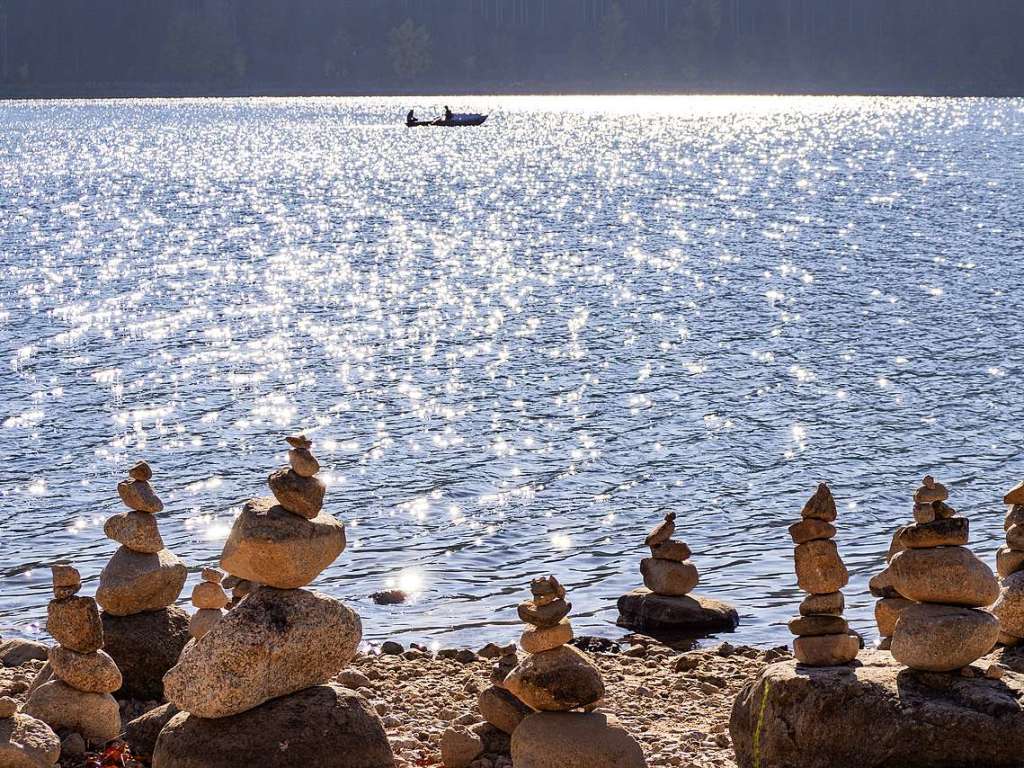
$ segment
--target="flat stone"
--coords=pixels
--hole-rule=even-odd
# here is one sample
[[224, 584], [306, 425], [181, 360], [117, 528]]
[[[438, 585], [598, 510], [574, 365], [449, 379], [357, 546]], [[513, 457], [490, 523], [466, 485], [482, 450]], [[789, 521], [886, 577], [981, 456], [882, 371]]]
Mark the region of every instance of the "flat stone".
[[1004, 546], [997, 550], [996, 557], [997, 571], [1000, 577], [1005, 578], [1016, 572], [1020, 571], [1024, 566], [1024, 551], [1019, 550]]
[[890, 567], [886, 567], [885, 569], [869, 580], [869, 590], [872, 595], [880, 598], [897, 597], [901, 596], [895, 586], [893, 580], [893, 573]]
[[585, 655], [569, 644], [550, 651], [526, 657], [504, 680], [504, 687], [526, 704], [536, 710], [553, 711], [568, 710], [587, 706], [600, 700], [604, 695], [604, 685], [599, 671]]
[[967, 666], [992, 650], [998, 639], [1000, 628], [999, 621], [987, 611], [949, 605], [920, 604], [907, 607], [901, 612], [892, 637], [891, 653], [896, 660], [917, 671], [948, 672]]
[[788, 621], [788, 628], [793, 635], [802, 637], [847, 634], [849, 629], [847, 621], [842, 616], [824, 615], [797, 616]]
[[562, 619], [559, 623], [551, 627], [543, 627], [529, 626], [521, 635], [520, 644], [525, 652], [533, 654], [551, 650], [567, 643], [572, 639], [573, 633], [570, 622], [566, 619]]
[[122, 686], [122, 676], [112, 657], [102, 650], [91, 653], [79, 653], [60, 646], [50, 649], [49, 660], [53, 674], [56, 678], [81, 691], [96, 693], [113, 693]]
[[720, 600], [692, 594], [685, 596], [667, 596], [655, 594], [646, 588], [639, 588], [621, 596], [617, 604], [619, 615], [617, 622], [619, 626], [638, 631], [658, 633], [676, 632], [702, 635], [722, 631], [733, 631], [739, 623], [739, 616], [734, 606]]
[[1015, 524], [1024, 524], [1024, 505], [1017, 504], [1009, 508], [1004, 520], [1004, 530], [1007, 530]]
[[390, 745], [380, 720], [370, 704], [358, 694], [339, 685], [325, 684], [307, 688], [233, 716], [212, 720], [184, 712], [175, 715], [161, 731], [154, 753], [153, 765], [157, 768], [239, 768], [243, 766], [265, 768], [295, 768], [301, 766], [320, 768], [392, 768], [395, 764]]
[[842, 592], [837, 591], [829, 593], [808, 595], [801, 603], [799, 607], [799, 613], [804, 616], [817, 615], [829, 615], [840, 616], [845, 610], [845, 599]]
[[806, 592], [813, 594], [825, 594], [841, 590], [848, 583], [849, 577], [847, 570], [840, 557], [835, 542], [830, 540], [814, 540], [794, 547], [795, 568], [799, 587]]
[[48, 606], [47, 630], [57, 643], [69, 649], [83, 653], [91, 653], [103, 647], [104, 641], [103, 629], [95, 599], [90, 597], [76, 596], [62, 600], [52, 599]]
[[538, 605], [533, 601], [524, 601], [518, 605], [517, 612], [520, 619], [524, 622], [539, 627], [554, 627], [570, 612], [572, 604], [560, 598], [543, 605]]
[[668, 513], [665, 517], [663, 521], [654, 527], [645, 539], [644, 544], [650, 547], [666, 542], [671, 538], [675, 531], [675, 525], [676, 513]]
[[670, 540], [651, 547], [652, 556], [657, 559], [679, 562], [685, 561], [690, 557], [692, 553], [688, 545], [683, 542]]
[[505, 733], [512, 734], [525, 717], [531, 714], [533, 710], [504, 688], [497, 686], [492, 686], [482, 690], [478, 696], [478, 707], [482, 716], [486, 721]]
[[24, 713], [43, 721], [55, 730], [66, 729], [78, 733], [89, 743], [101, 745], [119, 736], [121, 729], [121, 720], [117, 702], [110, 694], [92, 693], [78, 690], [58, 680], [51, 680], [33, 691], [23, 707]]
[[191, 647], [164, 677], [165, 696], [180, 709], [200, 717], [219, 718], [238, 714], [263, 703], [330, 679], [353, 659], [362, 634], [361, 623], [357, 614], [338, 601], [318, 593], [301, 590], [284, 590], [262, 587], [252, 593]]
[[1024, 505], [1024, 480], [1004, 495], [1003, 503], [1009, 505]]
[[444, 768], [470, 768], [471, 763], [485, 751], [482, 739], [477, 734], [462, 726], [449, 726], [443, 733], [440, 740], [440, 751]]
[[209, 583], [221, 584], [225, 575], [223, 571], [218, 568], [208, 567], [204, 567], [201, 572], [201, 577], [202, 581]]
[[803, 636], [795, 638], [793, 645], [794, 655], [800, 664], [813, 667], [838, 666], [851, 663], [857, 657], [860, 647], [859, 639], [854, 635], [845, 633], [827, 635], [811, 636]]
[[146, 761], [151, 761], [158, 737], [161, 731], [173, 717], [180, 712], [169, 702], [148, 711], [126, 724], [124, 737], [134, 757]]
[[798, 545], [814, 540], [835, 538], [837, 532], [835, 526], [826, 521], [811, 517], [802, 520], [789, 526], [789, 533], [794, 543]]
[[290, 450], [288, 455], [290, 468], [299, 476], [308, 478], [312, 477], [318, 473], [320, 469], [320, 465], [318, 461], [315, 457], [308, 449], [299, 448]]
[[122, 675], [122, 687], [114, 694], [119, 698], [128, 698], [146, 701], [160, 701], [164, 699], [163, 676], [174, 665], [189, 639], [189, 615], [174, 605], [164, 609], [122, 617], [102, 613], [105, 641], [104, 650], [115, 660]]
[[945, 486], [937, 482], [930, 476], [926, 476], [923, 481], [921, 487], [914, 493], [914, 502], [924, 504], [945, 501], [949, 496], [948, 491]]
[[120, 616], [162, 609], [173, 604], [180, 594], [187, 577], [187, 569], [183, 562], [169, 550], [164, 549], [156, 553], [143, 553], [121, 546], [101, 572], [96, 599], [105, 612]]
[[281, 589], [293, 589], [308, 585], [341, 554], [346, 545], [345, 527], [328, 514], [321, 514], [309, 520], [292, 514], [268, 497], [249, 501], [235, 522], [223, 549], [221, 565], [227, 572], [241, 578]]
[[641, 560], [640, 567], [645, 586], [657, 594], [669, 596], [683, 596], [689, 594], [699, 584], [699, 574], [696, 567], [688, 562], [675, 562], [667, 560], [652, 558], [645, 558]]
[[994, 603], [999, 593], [998, 583], [991, 570], [968, 549], [954, 546], [929, 549], [908, 549], [894, 557], [889, 567], [892, 572], [893, 583], [900, 595], [917, 602], [936, 603], [973, 607], [982, 607]]
[[189, 625], [189, 632], [192, 638], [198, 639], [202, 637], [206, 634], [222, 619], [225, 614], [221, 609], [200, 609], [191, 617]]
[[993, 614], [997, 617], [1004, 632], [1017, 637], [1024, 637], [1024, 571], [1018, 571], [1003, 578], [999, 597], [991, 609]]
[[155, 514], [163, 511], [163, 504], [156, 494], [149, 482], [137, 480], [133, 481], [125, 480], [118, 484], [117, 489], [122, 502], [130, 509], [135, 511]]
[[647, 764], [641, 747], [613, 716], [603, 713], [539, 712], [526, 717], [512, 735], [511, 754], [515, 768], [646, 768]]
[[23, 639], [13, 638], [0, 642], [0, 665], [7, 667], [14, 667], [21, 666], [30, 660], [39, 660], [46, 661], [48, 657], [49, 646], [39, 642]]
[[801, 511], [801, 518], [812, 518], [822, 520], [830, 523], [835, 521], [837, 517], [837, 508], [830, 489], [826, 483], [820, 483], [815, 494], [810, 498]]
[[911, 606], [916, 605], [913, 601], [897, 597], [895, 598], [884, 598], [876, 602], [875, 609], [875, 619], [881, 637], [891, 637], [895, 629], [895, 625], [902, 611]]
[[[862, 652], [853, 666], [818, 669], [800, 666], [793, 660], [773, 664], [742, 689], [733, 707], [729, 730], [739, 768], [936, 768], [940, 766], [984, 766], [988, 768], [1018, 768], [1024, 749], [1024, 675], [1008, 675], [1001, 680], [920, 672], [902, 667], [889, 653], [870, 650]], [[1005, 651], [1005, 658], [1017, 651]]]
[[15, 714], [9, 717], [0, 718], [0, 766], [7, 768], [49, 768], [57, 764], [60, 754], [60, 740], [46, 723], [25, 714]]
[[958, 546], [967, 545], [969, 538], [969, 520], [962, 517], [941, 518], [928, 523], [917, 523], [913, 525], [903, 527], [900, 534], [902, 549], [912, 549], [931, 548], [941, 546]]
[[268, 484], [274, 496], [282, 507], [292, 513], [311, 520], [318, 516], [322, 508], [326, 487], [323, 482], [314, 477], [304, 477], [287, 467], [269, 475]]
[[223, 609], [228, 605], [229, 599], [226, 593], [219, 583], [207, 582], [200, 582], [193, 590], [191, 598], [192, 603], [196, 608], [203, 609]]
[[114, 515], [108, 519], [104, 525], [104, 534], [110, 539], [119, 543], [136, 552], [155, 554], [164, 549], [164, 545], [155, 516], [149, 513], [132, 511]]

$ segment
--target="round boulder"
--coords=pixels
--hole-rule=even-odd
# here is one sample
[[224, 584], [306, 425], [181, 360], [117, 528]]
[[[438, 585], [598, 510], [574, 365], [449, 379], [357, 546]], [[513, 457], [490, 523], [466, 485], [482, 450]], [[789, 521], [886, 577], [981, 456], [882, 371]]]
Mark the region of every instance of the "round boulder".
[[114, 694], [120, 698], [131, 698], [140, 700], [159, 701], [164, 700], [163, 676], [174, 665], [189, 639], [189, 615], [175, 605], [164, 609], [122, 617], [103, 612], [102, 617], [105, 639], [105, 650], [115, 661], [122, 675], [122, 687]]
[[228, 717], [210, 720], [184, 712], [173, 717], [160, 733], [153, 757], [153, 768], [237, 768], [241, 766], [259, 766], [263, 768], [294, 768], [299, 765], [320, 768], [393, 768], [394, 760], [389, 742], [379, 718], [364, 698], [341, 686], [328, 684], [314, 686], [284, 697], [274, 699], [256, 708]]
[[511, 755], [515, 768], [646, 768], [646, 762], [641, 748], [635, 739], [610, 716], [602, 713], [539, 712], [526, 717], [512, 735]]
[[550, 651], [529, 656], [514, 669], [504, 681], [505, 688], [526, 704], [536, 710], [559, 711], [584, 707], [600, 700], [604, 695], [604, 685], [599, 671], [585, 655], [570, 645], [565, 645]]
[[619, 612], [618, 625], [630, 629], [646, 632], [688, 632], [696, 634], [706, 634], [719, 631], [733, 631], [739, 623], [739, 617], [735, 607], [725, 602], [698, 595], [676, 596], [657, 595], [646, 588], [639, 588], [620, 597], [617, 604]]
[[155, 611], [173, 604], [180, 594], [187, 577], [187, 569], [183, 562], [169, 550], [164, 549], [156, 553], [141, 553], [121, 546], [101, 572], [96, 599], [105, 612], [118, 616], [126, 616], [147, 611]]
[[104, 744], [120, 735], [121, 721], [117, 701], [110, 695], [80, 691], [58, 680], [51, 680], [33, 691], [23, 707], [24, 713], [43, 721], [55, 730], [64, 729], [78, 733], [89, 742], [96, 744]]
[[640, 569], [645, 585], [655, 593], [670, 596], [683, 596], [688, 594], [699, 584], [699, 575], [697, 569], [692, 563], [671, 561], [652, 557], [641, 559]]
[[896, 555], [889, 566], [892, 576], [893, 584], [900, 595], [916, 602], [945, 604], [972, 607], [990, 606], [999, 596], [999, 585], [990, 568], [965, 547], [952, 546], [927, 549], [907, 549]]
[[896, 660], [915, 670], [938, 672], [947, 672], [965, 667], [991, 651], [998, 640], [1000, 628], [999, 621], [987, 611], [949, 605], [917, 604], [906, 608], [901, 612], [892, 637], [891, 654]]

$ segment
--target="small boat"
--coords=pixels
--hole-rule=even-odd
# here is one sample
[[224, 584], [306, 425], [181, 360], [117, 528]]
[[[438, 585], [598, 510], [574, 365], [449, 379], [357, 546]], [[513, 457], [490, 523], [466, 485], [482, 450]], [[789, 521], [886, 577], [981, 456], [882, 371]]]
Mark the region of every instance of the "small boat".
[[411, 120], [406, 122], [407, 127], [421, 127], [425, 126], [438, 127], [466, 127], [482, 125], [487, 119], [489, 115], [472, 113], [453, 113], [449, 119], [440, 118], [430, 121]]

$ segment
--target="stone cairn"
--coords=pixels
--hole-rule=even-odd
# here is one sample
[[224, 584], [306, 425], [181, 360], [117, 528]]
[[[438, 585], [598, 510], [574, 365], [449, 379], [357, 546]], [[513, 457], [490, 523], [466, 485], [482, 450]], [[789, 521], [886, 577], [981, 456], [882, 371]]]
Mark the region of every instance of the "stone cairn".
[[229, 598], [221, 583], [224, 576], [223, 572], [216, 568], [204, 568], [201, 573], [201, 582], [193, 589], [191, 600], [197, 611], [191, 618], [189, 626], [189, 632], [192, 638], [198, 640], [208, 632], [223, 618], [224, 610], [229, 605]]
[[999, 642], [1007, 646], [1018, 645], [1024, 637], [1024, 481], [1008, 492], [1003, 500], [1008, 507], [1004, 524], [1006, 545], [997, 551], [997, 571], [1001, 579], [1001, 587], [1000, 596], [992, 609], [1001, 626]]
[[685, 542], [674, 540], [676, 513], [671, 512], [650, 533], [643, 542], [651, 549], [651, 557], [642, 559], [640, 568], [645, 586], [619, 597], [619, 626], [645, 631], [686, 631], [707, 632], [733, 629], [740, 623], [735, 607], [721, 601], [690, 595], [699, 583], [699, 571], [689, 560], [692, 552]]
[[516, 768], [538, 768], [551, 765], [594, 768], [632, 768], [646, 766], [642, 751], [632, 736], [606, 715], [593, 712], [601, 703], [605, 689], [600, 671], [585, 654], [568, 644], [574, 635], [567, 616], [571, 608], [564, 588], [553, 575], [531, 581], [532, 599], [518, 605], [518, 615], [528, 626], [521, 636], [520, 645], [528, 655], [504, 679], [502, 687], [535, 712], [522, 719], [513, 732], [511, 754]]
[[904, 609], [914, 604], [899, 593], [893, 582], [891, 569], [889, 567], [894, 556], [906, 548], [902, 541], [902, 533], [910, 526], [900, 526], [893, 535], [886, 557], [886, 568], [869, 580], [869, 591], [877, 600], [875, 606], [874, 614], [879, 633], [878, 650], [890, 650], [891, 640], [897, 620]]
[[48, 662], [33, 685], [33, 690], [24, 707], [24, 713], [48, 724], [54, 731], [62, 729], [79, 734], [86, 742], [101, 745], [118, 737], [122, 728], [118, 703], [111, 694], [122, 686], [122, 676], [115, 661], [101, 649], [104, 643], [103, 627], [95, 599], [77, 594], [81, 587], [80, 574], [75, 568], [61, 565], [52, 567], [54, 595], [48, 606], [47, 630], [58, 644], [49, 650]]
[[187, 569], [183, 562], [164, 545], [155, 516], [163, 510], [163, 504], [150, 482], [154, 473], [146, 461], [140, 461], [129, 470], [129, 478], [117, 484], [118, 495], [129, 510], [109, 517], [104, 526], [105, 536], [121, 545], [101, 573], [96, 598], [103, 611], [103, 621], [108, 651], [123, 672], [124, 684], [118, 695], [128, 698], [159, 700], [163, 698], [161, 677], [174, 663], [188, 639], [188, 614], [173, 605], [183, 589], [187, 576]]
[[999, 585], [991, 570], [968, 549], [969, 523], [946, 504], [948, 489], [927, 475], [914, 496], [914, 524], [904, 528], [898, 533], [897, 553], [893, 555], [889, 567], [892, 584], [900, 595], [914, 603], [901, 611], [893, 629], [891, 651], [893, 658], [911, 668], [924, 671], [944, 672], [962, 669], [993, 649], [999, 637], [999, 620], [981, 608], [991, 605], [999, 595]]
[[856, 658], [859, 651], [859, 638], [851, 634], [846, 620], [842, 617], [845, 601], [841, 589], [848, 583], [849, 577], [834, 541], [836, 530], [833, 524], [837, 517], [837, 507], [828, 485], [822, 483], [801, 511], [801, 521], [790, 526], [789, 532], [796, 546], [794, 552], [797, 585], [809, 595], [800, 604], [799, 615], [789, 622], [789, 629], [795, 635], [794, 654], [799, 662], [808, 666], [822, 667], [848, 664]]
[[47, 724], [27, 714], [18, 712], [18, 702], [11, 697], [3, 696], [0, 700], [0, 766], [15, 768], [46, 768], [57, 765], [60, 754], [60, 740]]
[[[281, 768], [315, 764], [319, 768], [392, 768], [393, 756], [381, 722], [371, 705], [354, 691], [328, 682], [354, 658], [362, 633], [360, 616], [339, 601], [306, 588], [346, 547], [345, 526], [322, 510], [325, 487], [315, 475], [319, 468], [305, 436], [288, 437], [290, 466], [271, 474], [268, 483], [275, 498], [256, 498], [245, 504], [226, 541], [219, 564], [232, 576], [253, 583], [252, 591], [185, 648], [178, 663], [163, 678], [168, 701], [180, 710], [161, 730], [154, 753], [154, 768], [233, 768], [242, 765]], [[225, 598], [209, 579], [201, 585], [203, 605], [222, 604]]]

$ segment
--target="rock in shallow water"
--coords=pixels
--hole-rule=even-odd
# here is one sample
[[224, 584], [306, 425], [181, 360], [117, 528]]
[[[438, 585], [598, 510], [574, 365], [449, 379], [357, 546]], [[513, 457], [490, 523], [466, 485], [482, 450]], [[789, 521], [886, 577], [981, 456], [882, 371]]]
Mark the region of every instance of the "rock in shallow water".
[[512, 738], [512, 757], [515, 768], [647, 768], [642, 750], [636, 740], [610, 716], [603, 713], [571, 713], [542, 712], [529, 715], [515, 731]]
[[696, 595], [678, 596], [666, 596], [654, 594], [648, 588], [639, 588], [620, 597], [617, 605], [619, 612], [618, 624], [623, 627], [640, 631], [657, 632], [689, 632], [700, 634], [734, 630], [739, 623], [739, 617], [735, 608], [728, 603], [710, 598]]
[[15, 714], [10, 717], [0, 718], [0, 766], [7, 768], [48, 768], [56, 764], [60, 755], [60, 740], [46, 723], [25, 714]]
[[238, 714], [269, 700], [328, 680], [351, 661], [361, 638], [361, 621], [356, 613], [338, 601], [318, 593], [301, 590], [283, 590], [261, 587], [252, 593], [191, 647], [164, 678], [166, 697], [180, 709], [205, 718], [218, 718]]
[[157, 553], [146, 553], [136, 552], [122, 545], [102, 570], [95, 599], [107, 613], [120, 616], [162, 609], [173, 604], [180, 594], [187, 577], [187, 569], [183, 562], [169, 550], [164, 549]]
[[115, 693], [117, 697], [156, 701], [164, 700], [162, 677], [176, 662], [189, 637], [189, 614], [174, 605], [164, 609], [122, 617], [103, 612], [102, 616], [105, 638], [105, 649], [118, 665], [123, 679], [122, 688]]
[[222, 719], [208, 720], [183, 712], [173, 717], [161, 732], [154, 753], [153, 768], [239, 768], [244, 765], [265, 768], [393, 768], [394, 760], [389, 743], [379, 718], [364, 698], [343, 687], [329, 684], [315, 686], [268, 702], [254, 709]]

